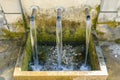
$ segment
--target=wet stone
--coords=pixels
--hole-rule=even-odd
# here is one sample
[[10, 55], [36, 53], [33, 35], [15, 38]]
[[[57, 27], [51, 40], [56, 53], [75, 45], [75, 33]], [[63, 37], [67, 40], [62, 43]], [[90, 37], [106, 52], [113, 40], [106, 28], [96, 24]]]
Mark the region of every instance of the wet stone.
[[[39, 54], [43, 53], [43, 52], [45, 53], [41, 56], [40, 55], [39, 57], [39, 60], [41, 67], [42, 66], [41, 72], [42, 71], [47, 71], [56, 70], [54, 71], [61, 70], [79, 70], [79, 69], [82, 64], [84, 60], [83, 55], [81, 51], [84, 51], [80, 49], [83, 49], [79, 47], [82, 47], [80, 46], [65, 45], [63, 47], [62, 55], [62, 59], [61, 66], [62, 67], [58, 68], [58, 58], [56, 46], [42, 46], [42, 49], [40, 45], [38, 48], [39, 50]], [[41, 58], [42, 57], [43, 60], [43, 57], [44, 57], [47, 59], [43, 62], [41, 59]], [[41, 64], [41, 63], [45, 63], [43, 64]]]

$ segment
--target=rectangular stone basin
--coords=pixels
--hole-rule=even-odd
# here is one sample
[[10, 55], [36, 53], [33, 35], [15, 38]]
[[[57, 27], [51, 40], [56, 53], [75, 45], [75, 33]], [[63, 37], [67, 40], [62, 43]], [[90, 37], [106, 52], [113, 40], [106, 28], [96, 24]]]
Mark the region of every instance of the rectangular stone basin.
[[17, 80], [106, 80], [108, 75], [106, 65], [104, 61], [104, 58], [100, 47], [99, 46], [99, 45], [93, 43], [95, 43], [94, 39], [91, 43], [93, 44], [90, 44], [90, 47], [92, 51], [90, 52], [89, 57], [92, 69], [91, 71], [28, 71], [27, 69], [31, 58], [30, 58], [32, 54], [31, 53], [30, 45], [30, 41], [29, 37], [28, 37], [25, 48], [23, 52], [24, 54], [19, 53], [19, 56], [17, 60], [16, 66], [14, 72], [14, 79]]

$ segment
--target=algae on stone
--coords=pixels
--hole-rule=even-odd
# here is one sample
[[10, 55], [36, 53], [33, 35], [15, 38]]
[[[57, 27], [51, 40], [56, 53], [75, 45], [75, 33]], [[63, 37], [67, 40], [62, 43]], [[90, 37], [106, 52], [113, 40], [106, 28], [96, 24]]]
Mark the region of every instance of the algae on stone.
[[118, 44], [120, 44], [120, 39], [116, 39], [115, 42]]
[[107, 22], [100, 22], [97, 24], [106, 24], [111, 28], [115, 28], [120, 24], [117, 22], [113, 21], [109, 21]]
[[96, 7], [97, 14], [93, 20], [92, 18], [92, 26], [95, 30], [96, 29], [96, 25], [98, 21], [98, 18], [100, 10], [100, 5]]
[[[46, 42], [50, 44], [52, 43], [52, 44], [56, 42], [56, 17], [50, 17], [48, 18], [47, 16], [43, 15], [42, 16], [38, 16], [36, 19], [37, 32], [38, 42], [42, 43], [46, 43]], [[85, 40], [82, 40], [86, 37], [84, 37], [85, 31], [85, 22], [76, 22], [63, 19], [62, 21], [62, 25], [63, 31], [62, 29], [63, 35], [63, 42], [74, 42], [78, 41], [80, 42]], [[79, 37], [82, 36], [82, 38]]]
[[19, 39], [23, 38], [24, 34], [23, 32], [12, 32], [6, 29], [2, 29], [3, 33], [5, 34], [4, 37], [8, 39], [17, 39], [15, 38]]
[[21, 69], [24, 71], [27, 71], [28, 69], [29, 64], [32, 59], [32, 48], [31, 43], [29, 35], [28, 38], [26, 42], [25, 48], [23, 52], [24, 57], [23, 58], [22, 65]]
[[92, 34], [90, 38], [89, 51], [89, 61], [91, 65], [92, 70], [99, 70], [100, 68], [98, 59], [97, 55], [94, 41], [92, 36]]

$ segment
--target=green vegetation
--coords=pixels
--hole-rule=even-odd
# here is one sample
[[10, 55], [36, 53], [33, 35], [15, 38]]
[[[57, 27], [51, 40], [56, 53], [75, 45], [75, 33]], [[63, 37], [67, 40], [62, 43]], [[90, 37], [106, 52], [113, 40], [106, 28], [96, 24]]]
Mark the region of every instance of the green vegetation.
[[100, 68], [97, 55], [96, 53], [96, 49], [94, 43], [94, 41], [92, 35], [91, 35], [90, 39], [89, 52], [89, 60], [93, 71], [94, 70], [99, 70]]
[[100, 11], [100, 5], [96, 7], [97, 12], [99, 13]]
[[92, 25], [93, 29], [96, 29], [96, 25], [98, 21], [98, 18], [100, 10], [100, 5], [96, 7], [97, 15], [96, 16], [92, 21]]
[[5, 34], [4, 37], [6, 37], [8, 39], [19, 39], [23, 38], [24, 34], [23, 32], [10, 32], [10, 31], [6, 29], [2, 29], [3, 33]]
[[22, 14], [23, 19], [23, 23], [25, 31], [27, 31], [28, 27], [29, 21], [25, 15], [26, 14]]
[[[37, 30], [38, 42], [43, 43], [54, 44], [56, 41], [56, 17], [51, 17], [49, 18], [44, 15], [36, 17], [37, 18], [36, 20]], [[62, 29], [63, 35], [63, 44], [64, 42], [67, 43], [76, 43], [74, 42], [80, 43], [84, 41], [85, 39], [85, 22], [79, 22], [71, 21], [63, 19], [62, 21], [63, 31]]]
[[120, 44], [120, 39], [116, 39], [115, 42], [118, 44]]
[[23, 20], [19, 19], [21, 20], [16, 21], [18, 22], [12, 23], [12, 28], [17, 30], [15, 31], [17, 32], [23, 32], [24, 34], [25, 30], [24, 27]]
[[32, 58], [32, 49], [31, 45], [30, 36], [28, 36], [28, 37], [24, 51], [24, 55], [22, 63], [22, 67], [20, 68], [24, 71], [27, 71], [28, 69], [29, 64]]
[[113, 21], [109, 21], [107, 22], [100, 22], [97, 24], [107, 24], [109, 27], [114, 28], [119, 25], [117, 22]]
[[98, 33], [96, 34], [103, 35], [104, 35], [104, 33], [99, 31], [95, 31]]

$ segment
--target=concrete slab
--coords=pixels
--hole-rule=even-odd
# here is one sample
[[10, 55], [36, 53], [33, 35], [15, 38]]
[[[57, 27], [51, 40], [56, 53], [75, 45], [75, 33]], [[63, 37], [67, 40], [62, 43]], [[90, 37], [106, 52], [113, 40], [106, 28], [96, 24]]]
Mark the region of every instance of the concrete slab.
[[101, 11], [117, 11], [117, 10], [120, 6], [119, 7], [120, 3], [120, 0], [102, 0], [101, 5]]
[[20, 14], [5, 14], [6, 20], [7, 18], [7, 23], [10, 24], [17, 22], [19, 19], [22, 19], [22, 15]]
[[114, 20], [117, 22], [120, 22], [120, 17], [118, 17]]
[[0, 0], [0, 4], [2, 7], [5, 13], [21, 13], [21, 10], [19, 6], [19, 0]]
[[117, 15], [117, 13], [100, 13], [98, 17], [98, 22], [103, 22], [114, 21], [116, 19]]
[[[103, 54], [105, 58], [106, 62], [109, 75], [107, 80], [119, 80], [120, 78], [119, 74], [120, 76], [120, 55], [116, 56], [118, 57], [115, 57], [116, 53], [115, 55], [114, 50], [116, 50], [118, 55], [119, 54], [120, 54], [120, 51], [117, 50], [120, 50], [120, 45], [113, 42], [106, 41], [102, 41], [101, 43], [102, 51], [103, 49]], [[116, 46], [115, 48], [113, 47]], [[111, 46], [111, 50], [110, 48]]]

